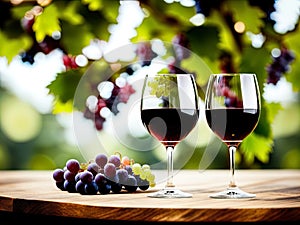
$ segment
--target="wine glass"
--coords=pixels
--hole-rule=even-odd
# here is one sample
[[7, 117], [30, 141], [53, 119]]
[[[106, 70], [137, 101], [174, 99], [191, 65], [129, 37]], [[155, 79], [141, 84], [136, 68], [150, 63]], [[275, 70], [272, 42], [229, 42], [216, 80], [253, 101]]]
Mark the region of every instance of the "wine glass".
[[167, 157], [167, 181], [165, 186], [163, 189], [148, 195], [149, 197], [166, 198], [183, 198], [192, 197], [192, 194], [184, 192], [176, 188], [173, 182], [173, 155], [176, 145], [190, 133], [196, 125], [199, 117], [198, 94], [193, 74], [156, 74], [154, 75], [146, 75], [142, 91], [141, 106], [141, 119], [148, 132], [161, 143], [165, 146]]
[[260, 115], [260, 109], [261, 105], [260, 100], [260, 94], [256, 74], [240, 73], [236, 73], [234, 74], [213, 74], [210, 76], [206, 92], [205, 101], [205, 113], [207, 122], [210, 128], [227, 146], [229, 151], [230, 169], [230, 180], [229, 185], [226, 190], [210, 195], [213, 198], [252, 198], [256, 196], [255, 194], [244, 192], [236, 184], [234, 176], [235, 172], [235, 153], [238, 147], [245, 138], [254, 130], [258, 123]]

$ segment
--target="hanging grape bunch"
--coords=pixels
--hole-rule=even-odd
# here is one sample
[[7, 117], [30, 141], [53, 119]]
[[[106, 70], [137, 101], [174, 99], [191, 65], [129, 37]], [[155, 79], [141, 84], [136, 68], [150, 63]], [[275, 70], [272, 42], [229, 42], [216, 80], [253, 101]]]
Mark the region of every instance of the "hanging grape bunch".
[[290, 64], [294, 61], [295, 57], [294, 53], [292, 51], [285, 48], [282, 48], [280, 52], [279, 56], [272, 56], [272, 63], [267, 66], [266, 70], [268, 74], [267, 83], [276, 85], [277, 83], [283, 75], [284, 73], [288, 72], [290, 68]]
[[99, 92], [99, 94], [97, 97], [93, 95], [89, 96], [86, 101], [86, 108], [84, 114], [84, 118], [90, 119], [94, 121], [95, 127], [98, 130], [102, 130], [103, 124], [108, 116], [112, 113], [115, 115], [119, 113], [119, 111], [117, 107], [119, 103], [127, 103], [128, 100], [131, 94], [135, 93], [135, 91], [131, 85], [127, 83], [126, 79], [122, 77], [118, 77], [114, 83], [110, 81], [104, 81], [99, 84], [97, 88]]
[[89, 195], [104, 194], [126, 192], [130, 193], [134, 192], [138, 189], [144, 191], [151, 187], [155, 187], [155, 176], [152, 172], [149, 165], [147, 164], [142, 165], [133, 161], [133, 160], [126, 156], [121, 157], [119, 154], [115, 154], [108, 156], [105, 154], [101, 153], [95, 156], [95, 160], [88, 163], [80, 163], [75, 159], [69, 159], [66, 163], [65, 168], [58, 168], [53, 171], [52, 175], [56, 185], [56, 187], [63, 191], [67, 191], [71, 193], [79, 193], [83, 195]]

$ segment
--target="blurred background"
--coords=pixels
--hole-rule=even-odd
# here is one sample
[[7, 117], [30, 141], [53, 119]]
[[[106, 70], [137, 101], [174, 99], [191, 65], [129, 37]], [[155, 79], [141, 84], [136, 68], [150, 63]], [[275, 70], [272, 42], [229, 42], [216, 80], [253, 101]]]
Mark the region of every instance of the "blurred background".
[[[137, 80], [148, 72], [188, 72], [196, 75], [200, 98], [203, 104], [205, 88], [210, 73], [251, 71], [258, 75], [263, 102], [262, 118], [254, 133], [243, 143], [237, 156], [237, 168], [272, 168], [277, 169], [300, 168], [300, 44], [300, 27], [299, 23], [300, 7], [300, 0], [224, 0], [142, 0], [138, 1], [86, 0], [71, 1], [39, 0], [5, 0], [0, 2], [0, 170], [28, 169], [33, 170], [46, 170], [64, 166], [68, 159], [75, 158], [82, 162], [86, 162], [99, 152], [121, 152], [143, 163], [154, 164], [165, 158], [165, 152], [148, 135], [139, 125], [133, 126], [138, 115], [136, 108], [137, 95], [140, 84]], [[184, 149], [190, 148], [184, 162], [178, 164], [185, 169], [228, 168], [226, 147], [208, 129], [204, 118], [200, 118], [198, 128], [179, 146], [177, 161], [185, 154]], [[120, 141], [120, 137], [137, 144], [141, 140], [151, 146], [139, 151], [130, 144]], [[107, 96], [99, 91], [99, 83], [108, 82], [112, 87]], [[95, 115], [91, 105], [99, 104], [99, 98], [104, 109], [101, 114]], [[82, 120], [88, 124], [88, 131], [76, 125]], [[101, 145], [92, 144], [94, 136]], [[91, 96], [98, 97], [98, 102], [94, 104]], [[157, 67], [157, 60], [161, 60], [162, 67]], [[111, 127], [116, 128], [112, 133]], [[131, 46], [129, 49], [122, 46]]]

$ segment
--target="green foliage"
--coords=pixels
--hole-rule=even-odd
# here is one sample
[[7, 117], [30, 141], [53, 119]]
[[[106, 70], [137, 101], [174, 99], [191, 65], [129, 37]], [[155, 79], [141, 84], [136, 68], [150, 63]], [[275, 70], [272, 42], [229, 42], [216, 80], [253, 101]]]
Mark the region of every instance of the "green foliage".
[[78, 1], [71, 1], [68, 5], [67, 7], [63, 6], [59, 6], [65, 8], [65, 10], [60, 11], [60, 18], [69, 22], [70, 24], [75, 25], [83, 24], [84, 22], [84, 17], [80, 14], [78, 13], [78, 9], [80, 6], [80, 2]]
[[260, 9], [258, 7], [254, 7], [249, 5], [248, 1], [244, 1], [229, 0], [227, 3], [230, 10], [232, 10], [233, 14], [234, 21], [236, 22], [240, 21], [244, 23], [247, 30], [252, 32], [256, 34], [260, 33], [261, 28], [264, 26], [264, 22], [262, 19], [266, 17], [265, 13]]
[[278, 103], [272, 103], [266, 104], [265, 101], [263, 107], [262, 105], [262, 110], [258, 126], [256, 128], [253, 133], [250, 134], [241, 144], [240, 148], [244, 154], [244, 158], [246, 163], [250, 165], [253, 163], [255, 158], [264, 163], [267, 163], [269, 159], [269, 155], [272, 151], [272, 149], [274, 142], [273, 138], [273, 134], [271, 126], [278, 112], [283, 107]]
[[33, 29], [35, 31], [36, 35], [36, 40], [39, 42], [43, 41], [46, 36], [52, 36], [53, 32], [57, 31], [61, 31], [61, 28], [59, 20], [59, 10], [56, 6], [55, 4], [51, 4], [43, 10], [45, 11], [40, 15], [36, 17], [36, 21], [34, 22]]
[[266, 138], [262, 136], [252, 133], [252, 134], [245, 138], [241, 145], [246, 163], [250, 165], [253, 163], [255, 158], [264, 163], [267, 163], [269, 159], [269, 154], [271, 153], [272, 149], [273, 142], [272, 138]]
[[[203, 26], [199, 27], [195, 27], [187, 31], [187, 36], [190, 42], [191, 48], [194, 52], [200, 56], [207, 57], [211, 60], [215, 60], [217, 59], [220, 52], [218, 48], [219, 38], [219, 32], [217, 28], [213, 26]], [[205, 42], [205, 45], [201, 44]]]
[[32, 42], [27, 36], [23, 35], [17, 38], [13, 39], [10, 38], [6, 36], [6, 34], [0, 30], [0, 43], [5, 43], [5, 45], [3, 44], [1, 45], [0, 52], [0, 56], [6, 56], [7, 60], [10, 62], [15, 56], [19, 54], [21, 50], [25, 50], [30, 46]]
[[77, 70], [70, 70], [65, 72], [59, 73], [57, 75], [56, 79], [47, 86], [48, 89], [49, 87], [49, 94], [53, 94], [59, 101], [63, 103], [67, 103], [68, 101], [73, 99], [76, 89], [81, 78], [81, 72], [78, 68]]

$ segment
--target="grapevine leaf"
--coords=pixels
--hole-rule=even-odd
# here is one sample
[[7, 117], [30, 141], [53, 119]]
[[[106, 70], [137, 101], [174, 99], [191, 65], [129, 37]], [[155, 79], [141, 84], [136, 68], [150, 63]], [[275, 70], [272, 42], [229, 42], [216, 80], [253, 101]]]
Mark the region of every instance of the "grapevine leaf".
[[205, 85], [209, 77], [212, 72], [208, 66], [209, 65], [206, 65], [205, 61], [195, 54], [192, 54], [190, 57], [181, 61], [181, 68], [190, 72], [196, 74], [196, 81], [198, 85], [203, 86]]
[[254, 131], [257, 134], [266, 138], [272, 138], [273, 136], [272, 128], [271, 125], [273, 122], [277, 114], [282, 108], [282, 107], [280, 103], [268, 103], [264, 101], [263, 101], [260, 115], [260, 119], [258, 125]]
[[219, 39], [219, 31], [217, 27], [213, 26], [203, 26], [199, 27], [194, 27], [187, 31], [187, 36], [191, 46], [191, 50], [200, 56], [208, 57], [208, 58], [212, 60], [216, 60], [219, 54], [218, 44], [220, 40]]
[[[63, 21], [62, 23], [63, 29], [64, 27], [63, 34], [61, 40], [62, 43], [67, 52], [71, 54], [79, 54], [83, 51], [81, 49], [90, 44], [91, 39], [93, 39], [94, 35], [90, 32], [87, 26], [83, 24], [77, 25], [72, 25], [68, 23]], [[76, 41], [74, 41], [74, 37], [76, 37]]]
[[59, 73], [57, 75], [56, 79], [50, 83], [47, 87], [48, 89], [49, 87], [49, 93], [54, 95], [61, 103], [67, 103], [68, 101], [73, 99], [77, 86], [82, 76], [81, 75], [80, 70], [76, 69], [78, 70], [70, 70], [65, 72]]
[[58, 10], [55, 4], [51, 4], [45, 8], [44, 9], [43, 13], [36, 17], [35, 23], [34, 23], [32, 28], [36, 33], [36, 40], [39, 42], [43, 41], [46, 36], [52, 36], [52, 33], [56, 31], [61, 31], [60, 23], [59, 20], [58, 16], [59, 16]]
[[28, 37], [23, 35], [15, 39], [8, 38], [5, 34], [0, 31], [0, 43], [6, 43], [3, 45], [1, 45], [0, 52], [0, 56], [6, 56], [6, 57], [9, 63], [18, 53], [19, 55], [20, 51], [21, 50], [26, 50], [32, 43], [31, 39]]
[[265, 104], [265, 106], [267, 110], [268, 113], [267, 118], [269, 123], [273, 123], [276, 116], [279, 112], [279, 111], [283, 109], [282, 105], [279, 103], [267, 103], [269, 104]]
[[254, 132], [244, 139], [242, 143], [240, 148], [242, 153], [244, 154], [244, 156], [246, 163], [251, 164], [253, 163], [255, 158], [264, 163], [267, 163], [269, 159], [269, 154], [272, 152], [273, 140], [272, 138], [268, 138], [258, 135]]
[[230, 9], [232, 9], [233, 15], [235, 22], [241, 21], [245, 24], [246, 30], [256, 34], [260, 33], [260, 29], [264, 26], [263, 18], [265, 18], [265, 14], [262, 10], [257, 7], [252, 6], [247, 2], [249, 1], [243, 1], [229, 0], [228, 3]]
[[66, 20], [71, 24], [75, 25], [82, 24], [84, 21], [84, 17], [77, 12], [77, 8], [78, 8], [80, 3], [77, 1], [71, 1], [68, 5], [64, 10], [60, 11], [61, 15], [60, 16], [61, 18]]
[[[193, 26], [193, 25], [189, 20], [191, 17], [195, 15], [195, 11], [193, 7], [186, 7], [182, 6], [179, 2], [175, 2], [167, 6], [163, 13], [166, 13], [166, 15], [176, 18], [182, 25], [187, 26]], [[181, 13], [178, 13], [179, 12]]]
[[[271, 58], [269, 53], [266, 49], [262, 48], [258, 49], [252, 47], [249, 47], [245, 48], [242, 55], [241, 60], [239, 71], [247, 72], [256, 74], [258, 79], [258, 83], [260, 88], [261, 94], [263, 91], [263, 87], [267, 77], [267, 73], [265, 69], [267, 64], [270, 62]], [[259, 59], [259, 60], [256, 59], [260, 58]]]
[[238, 51], [239, 53], [238, 47], [235, 40], [229, 27], [223, 18], [222, 14], [218, 11], [213, 9], [210, 16], [206, 18], [206, 20], [205, 24], [215, 26], [218, 28], [219, 32], [219, 38], [220, 38], [218, 46], [219, 48], [227, 51], [232, 53], [234, 57], [235, 61], [237, 61], [239, 56]]
[[[300, 65], [299, 61], [300, 57], [300, 41], [299, 43], [300, 37], [300, 32], [298, 31], [299, 32], [291, 32], [285, 35], [284, 37], [284, 41], [291, 50], [292, 50], [295, 55], [296, 58], [293, 63], [292, 61], [291, 68], [291, 69], [287, 75], [286, 73], [286, 77], [287, 81], [291, 82], [293, 87], [294, 92], [295, 91], [299, 91], [300, 89], [300, 81], [299, 77], [300, 71]], [[300, 28], [300, 26], [299, 23], [297, 29], [299, 30]]]

